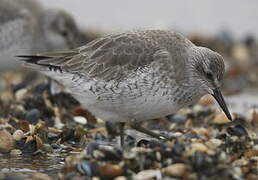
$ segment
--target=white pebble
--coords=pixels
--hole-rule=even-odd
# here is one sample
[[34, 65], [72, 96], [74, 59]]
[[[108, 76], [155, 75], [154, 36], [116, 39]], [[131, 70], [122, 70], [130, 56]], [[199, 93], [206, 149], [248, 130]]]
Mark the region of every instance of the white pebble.
[[138, 180], [147, 180], [155, 178], [158, 180], [161, 180], [162, 178], [162, 176], [160, 170], [144, 170], [135, 175], [133, 179]]
[[15, 95], [16, 100], [18, 101], [22, 100], [25, 96], [27, 94], [28, 90], [24, 88], [25, 89], [21, 89], [16, 92]]
[[85, 117], [79, 116], [75, 116], [74, 119], [74, 121], [80, 124], [84, 124], [83, 125], [87, 124], [87, 119]]

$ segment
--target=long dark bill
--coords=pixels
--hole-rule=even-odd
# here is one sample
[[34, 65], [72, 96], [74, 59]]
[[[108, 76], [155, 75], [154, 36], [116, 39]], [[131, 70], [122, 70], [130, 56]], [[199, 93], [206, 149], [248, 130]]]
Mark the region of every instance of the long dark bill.
[[224, 99], [219, 89], [213, 89], [213, 96], [216, 100], [226, 115], [228, 119], [232, 121], [232, 118], [230, 113], [228, 109]]

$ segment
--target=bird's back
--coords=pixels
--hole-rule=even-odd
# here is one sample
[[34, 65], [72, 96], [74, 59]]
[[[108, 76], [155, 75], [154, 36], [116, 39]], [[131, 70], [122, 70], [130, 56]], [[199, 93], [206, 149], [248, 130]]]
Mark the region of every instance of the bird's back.
[[141, 31], [122, 33], [114, 34], [97, 39], [79, 48], [62, 52], [41, 54], [38, 56], [30, 56], [28, 62], [31, 64], [37, 64], [41, 71], [45, 66], [47, 71], [57, 68], [64, 72], [68, 72], [71, 74], [79, 74], [83, 76], [86, 76], [100, 80], [107, 80], [105, 81], [113, 80], [117, 81], [122, 79], [132, 72], [139, 70], [143, 70], [152, 65], [160, 64], [170, 60], [171, 67], [183, 63], [182, 58], [181, 58], [179, 63], [175, 63], [177, 60], [177, 56], [185, 53], [189, 46], [194, 46], [190, 41], [180, 34], [175, 32], [156, 30], [150, 30], [146, 31]]

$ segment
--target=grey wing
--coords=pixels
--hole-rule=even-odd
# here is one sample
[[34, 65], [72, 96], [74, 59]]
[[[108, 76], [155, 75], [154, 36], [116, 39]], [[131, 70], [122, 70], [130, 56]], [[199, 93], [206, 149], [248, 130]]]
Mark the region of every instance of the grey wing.
[[[36, 61], [38, 65], [48, 66], [52, 66], [59, 69], [60, 71], [64, 71], [72, 73], [76, 73], [87, 76], [91, 78], [101, 79], [106, 81], [113, 80], [118, 80], [124, 78], [128, 73], [138, 70], [150, 65], [154, 61], [158, 59], [164, 58], [168, 58], [169, 54], [164, 48], [160, 47], [156, 42], [144, 37], [139, 37], [134, 34], [125, 34], [112, 35], [96, 40], [84, 46], [73, 51], [69, 51], [61, 53], [53, 54], [49, 54], [37, 55], [42, 58], [37, 61], [33, 60], [24, 60], [28, 63], [35, 63]], [[160, 53], [165, 52], [167, 53]]]

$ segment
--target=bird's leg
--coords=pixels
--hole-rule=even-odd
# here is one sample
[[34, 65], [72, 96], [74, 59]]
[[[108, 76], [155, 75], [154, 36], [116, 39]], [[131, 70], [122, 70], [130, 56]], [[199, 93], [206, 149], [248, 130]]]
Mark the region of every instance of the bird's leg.
[[119, 131], [120, 135], [120, 144], [122, 148], [124, 145], [124, 130], [125, 122], [121, 122], [119, 123], [119, 127], [120, 133]]
[[142, 127], [141, 124], [141, 123], [134, 121], [132, 121], [131, 125], [130, 123], [131, 127], [132, 128], [138, 131], [148, 135], [156, 138], [162, 140], [168, 140], [169, 138], [164, 136], [164, 135], [159, 134], [147, 129], [147, 128]]

